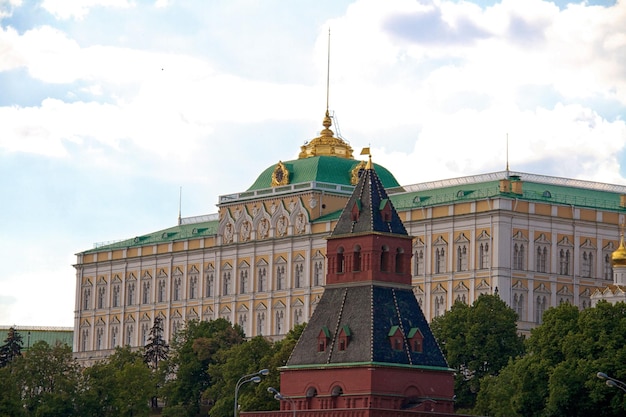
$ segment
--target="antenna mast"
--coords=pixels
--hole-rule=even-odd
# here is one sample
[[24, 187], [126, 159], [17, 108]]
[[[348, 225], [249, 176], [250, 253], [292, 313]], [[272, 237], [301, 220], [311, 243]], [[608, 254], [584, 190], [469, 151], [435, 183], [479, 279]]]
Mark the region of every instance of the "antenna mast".
[[506, 135], [506, 170], [507, 178], [509, 175], [509, 143], [508, 132]]
[[182, 221], [181, 213], [182, 205], [182, 186], [180, 186], [179, 191], [179, 206], [178, 221], [178, 225], [181, 225]]
[[330, 63], [330, 29], [329, 27], [328, 33], [328, 37], [327, 58], [327, 88], [326, 107], [326, 111], [328, 114], [329, 106], [329, 83]]

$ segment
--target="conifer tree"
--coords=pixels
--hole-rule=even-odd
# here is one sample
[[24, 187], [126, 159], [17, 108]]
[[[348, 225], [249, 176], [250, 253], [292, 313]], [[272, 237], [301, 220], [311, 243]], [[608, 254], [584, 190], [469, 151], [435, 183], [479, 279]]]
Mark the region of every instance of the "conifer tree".
[[21, 351], [23, 344], [22, 337], [20, 333], [14, 327], [10, 327], [8, 333], [7, 338], [2, 346], [0, 346], [0, 367], [3, 367], [7, 365], [15, 358], [21, 355]]
[[169, 347], [163, 337], [163, 322], [161, 317], [156, 317], [153, 325], [150, 331], [148, 341], [144, 348], [144, 360], [153, 371], [158, 369], [159, 362], [168, 359]]

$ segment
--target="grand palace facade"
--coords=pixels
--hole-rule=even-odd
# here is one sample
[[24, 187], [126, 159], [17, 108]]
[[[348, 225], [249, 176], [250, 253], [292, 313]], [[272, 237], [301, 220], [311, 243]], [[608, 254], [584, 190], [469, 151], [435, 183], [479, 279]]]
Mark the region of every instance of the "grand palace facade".
[[[320, 136], [302, 145], [298, 160], [278, 161], [262, 172], [247, 191], [219, 197], [218, 214], [182, 219], [173, 227], [96, 247], [76, 254], [76, 296], [73, 349], [77, 358], [86, 364], [107, 356], [118, 346], [143, 347], [156, 317], [162, 317], [168, 341], [189, 320], [226, 319], [241, 326], [248, 337], [260, 335], [280, 340], [294, 325], [308, 321], [323, 294], [327, 270], [326, 243], [366, 163], [353, 157], [352, 147], [330, 130], [331, 120], [327, 113]], [[376, 171], [409, 234], [413, 236], [411, 270], [413, 290], [427, 320], [442, 314], [457, 301], [470, 304], [481, 294], [497, 294], [519, 314], [518, 329], [524, 333], [541, 322], [544, 310], [565, 302], [584, 308], [591, 306], [591, 294], [613, 282], [612, 254], [618, 247], [620, 226], [626, 212], [626, 187], [507, 171], [405, 186], [401, 186], [386, 168], [376, 165]], [[349, 248], [337, 261], [351, 266], [361, 258], [358, 248]], [[333, 265], [333, 270], [343, 270], [343, 265]]]

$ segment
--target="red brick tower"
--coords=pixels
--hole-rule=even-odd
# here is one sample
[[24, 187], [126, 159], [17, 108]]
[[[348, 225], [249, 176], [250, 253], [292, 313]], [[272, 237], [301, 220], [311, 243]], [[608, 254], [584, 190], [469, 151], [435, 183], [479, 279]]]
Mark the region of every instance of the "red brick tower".
[[286, 415], [294, 405], [298, 415], [326, 417], [347, 416], [379, 417], [427, 415], [432, 412], [453, 415], [453, 371], [449, 368], [412, 291], [410, 269], [412, 241], [371, 164], [371, 157], [350, 199], [345, 207], [327, 243], [328, 271], [324, 294], [285, 366], [281, 370], [280, 392], [291, 401], [281, 401], [281, 415]]

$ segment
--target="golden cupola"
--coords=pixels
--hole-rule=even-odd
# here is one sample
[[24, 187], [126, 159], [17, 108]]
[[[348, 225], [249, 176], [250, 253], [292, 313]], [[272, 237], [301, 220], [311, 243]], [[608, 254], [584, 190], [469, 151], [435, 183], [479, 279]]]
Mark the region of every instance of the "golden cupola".
[[320, 136], [301, 146], [301, 151], [299, 155], [299, 159], [320, 156], [334, 156], [349, 159], [353, 159], [353, 150], [349, 144], [343, 140], [334, 136], [334, 132], [330, 129], [332, 122], [327, 109], [323, 122], [324, 129], [320, 132]]
[[622, 232], [620, 239], [620, 243], [618, 248], [612, 253], [611, 257], [613, 266], [626, 266], [626, 247], [624, 243], [624, 236]]

